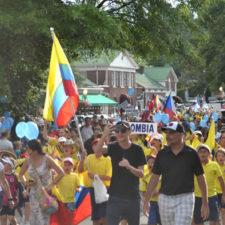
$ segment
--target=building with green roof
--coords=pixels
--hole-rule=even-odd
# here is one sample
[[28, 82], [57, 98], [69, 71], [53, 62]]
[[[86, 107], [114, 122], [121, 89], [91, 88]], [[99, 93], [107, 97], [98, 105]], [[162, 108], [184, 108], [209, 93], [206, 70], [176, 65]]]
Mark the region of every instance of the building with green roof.
[[151, 101], [153, 97], [153, 95], [158, 95], [161, 100], [165, 100], [165, 99], [170, 93], [173, 97], [177, 95], [177, 87], [178, 79], [172, 67], [167, 66], [163, 67], [143, 67], [141, 66], [137, 71], [135, 75], [136, 79], [136, 88], [138, 93], [137, 96], [137, 102], [140, 108], [144, 108], [147, 103], [147, 101]]

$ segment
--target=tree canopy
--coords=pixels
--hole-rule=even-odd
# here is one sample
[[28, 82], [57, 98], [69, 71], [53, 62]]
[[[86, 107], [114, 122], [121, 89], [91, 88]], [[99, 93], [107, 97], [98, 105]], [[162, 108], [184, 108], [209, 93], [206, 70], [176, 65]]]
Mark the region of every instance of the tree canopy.
[[[57, 35], [70, 61], [73, 59], [78, 59], [85, 54], [93, 55], [104, 50], [127, 50], [132, 54], [143, 58], [147, 60], [154, 59], [161, 55], [169, 59], [176, 57], [182, 57], [189, 60], [192, 60], [198, 57], [194, 48], [194, 36], [199, 36], [199, 30], [193, 15], [193, 13], [198, 11], [207, 0], [184, 0], [176, 1], [177, 5], [175, 7], [165, 0], [75, 0], [71, 1], [49, 0], [32, 0], [28, 1], [24, 0], [15, 0], [13, 3], [6, 0], [0, 0], [0, 46], [1, 50], [0, 57], [0, 97], [8, 95], [7, 103], [0, 109], [10, 109], [19, 112], [26, 110], [31, 110], [34, 105], [40, 97], [40, 90], [45, 88], [47, 78], [51, 47], [52, 43], [49, 28], [54, 27]], [[77, 73], [75, 76], [79, 80]]]

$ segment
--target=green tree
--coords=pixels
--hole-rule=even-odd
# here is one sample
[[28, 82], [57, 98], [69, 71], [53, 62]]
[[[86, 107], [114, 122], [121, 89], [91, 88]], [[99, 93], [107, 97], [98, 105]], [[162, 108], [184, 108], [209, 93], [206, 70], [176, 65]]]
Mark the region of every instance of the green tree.
[[40, 97], [40, 89], [44, 89], [47, 81], [47, 71], [49, 64], [51, 45], [52, 43], [49, 31], [49, 27], [54, 27], [57, 35], [70, 61], [73, 59], [78, 59], [85, 54], [92, 55], [97, 54], [103, 50], [129, 50], [132, 54], [148, 59], [152, 56], [156, 58], [160, 54], [166, 57], [173, 57], [181, 54], [190, 52], [191, 44], [186, 36], [181, 34], [186, 30], [191, 30], [197, 32], [196, 28], [190, 15], [193, 10], [197, 10], [205, 2], [202, 0], [179, 0], [177, 7], [172, 7], [166, 0], [104, 0], [100, 1], [96, 0], [69, 1], [51, 0], [15, 0], [13, 3], [6, 0], [0, 0], [0, 47], [1, 51], [0, 56], [0, 97], [6, 95], [8, 96], [7, 104], [0, 110], [13, 110], [19, 112], [33, 108]]

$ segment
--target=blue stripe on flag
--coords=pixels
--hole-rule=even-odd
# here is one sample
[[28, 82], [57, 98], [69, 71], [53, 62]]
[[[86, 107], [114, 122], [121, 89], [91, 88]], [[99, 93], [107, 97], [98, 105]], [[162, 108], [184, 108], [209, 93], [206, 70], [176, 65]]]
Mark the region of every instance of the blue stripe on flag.
[[59, 64], [62, 77], [63, 80], [69, 80], [75, 82], [74, 76], [72, 71], [70, 67], [71, 66], [69, 66], [65, 64]]
[[56, 90], [53, 100], [53, 104], [54, 116], [54, 120], [58, 121], [57, 120], [58, 116], [60, 110], [66, 101], [68, 97], [69, 96], [66, 96], [63, 84], [62, 82]]
[[89, 193], [89, 189], [82, 186], [81, 187], [81, 192], [76, 193], [75, 198], [76, 208], [78, 208], [81, 203], [82, 203], [84, 199], [87, 195]]

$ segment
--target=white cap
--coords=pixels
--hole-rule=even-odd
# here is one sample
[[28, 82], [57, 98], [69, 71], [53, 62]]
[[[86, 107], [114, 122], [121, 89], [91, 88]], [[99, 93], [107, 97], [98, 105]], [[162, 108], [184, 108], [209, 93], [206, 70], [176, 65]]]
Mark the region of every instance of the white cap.
[[67, 157], [63, 160], [64, 164], [66, 162], [70, 162], [74, 167], [74, 163], [72, 158], [71, 157]]
[[159, 140], [162, 142], [163, 142], [164, 138], [161, 134], [158, 133], [157, 135], [153, 137], [153, 141], [154, 139]]
[[201, 135], [202, 137], [202, 132], [198, 130], [193, 132], [195, 133], [193, 134], [197, 135]]
[[2, 158], [2, 160], [3, 162], [11, 165], [12, 167], [13, 169], [14, 167], [14, 163], [12, 162], [13, 161], [8, 158]]
[[66, 142], [66, 138], [64, 137], [59, 137], [58, 140], [58, 142]]
[[211, 152], [209, 146], [204, 144], [199, 145], [196, 149], [198, 151], [202, 148], [204, 148], [210, 152]]

